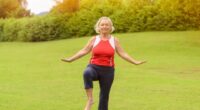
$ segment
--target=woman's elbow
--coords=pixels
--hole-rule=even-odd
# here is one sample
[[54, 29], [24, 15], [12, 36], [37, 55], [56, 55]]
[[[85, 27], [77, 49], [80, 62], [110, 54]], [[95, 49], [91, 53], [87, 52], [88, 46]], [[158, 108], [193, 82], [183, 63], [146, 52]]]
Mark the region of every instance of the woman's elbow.
[[119, 52], [116, 53], [121, 57], [123, 57], [123, 53]]

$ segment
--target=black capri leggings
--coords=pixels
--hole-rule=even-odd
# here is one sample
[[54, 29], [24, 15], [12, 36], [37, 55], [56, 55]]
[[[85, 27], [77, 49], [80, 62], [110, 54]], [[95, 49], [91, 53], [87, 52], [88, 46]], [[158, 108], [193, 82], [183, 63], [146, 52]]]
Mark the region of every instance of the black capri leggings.
[[114, 80], [114, 70], [116, 70], [112, 67], [102, 66], [95, 65], [93, 64], [89, 64], [84, 72], [83, 76], [85, 89], [93, 88], [93, 81], [97, 81], [98, 79], [100, 88], [99, 103], [98, 110], [108, 110], [108, 107], [109, 95], [113, 80]]

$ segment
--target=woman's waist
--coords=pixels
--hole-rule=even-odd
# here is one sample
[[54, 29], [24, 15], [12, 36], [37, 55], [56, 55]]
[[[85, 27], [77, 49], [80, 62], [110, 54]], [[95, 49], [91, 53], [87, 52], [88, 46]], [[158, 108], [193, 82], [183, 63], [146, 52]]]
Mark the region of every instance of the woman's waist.
[[99, 64], [89, 63], [88, 66], [91, 66], [97, 68], [110, 69], [114, 69], [114, 65], [110, 66], [111, 65], [107, 65]]

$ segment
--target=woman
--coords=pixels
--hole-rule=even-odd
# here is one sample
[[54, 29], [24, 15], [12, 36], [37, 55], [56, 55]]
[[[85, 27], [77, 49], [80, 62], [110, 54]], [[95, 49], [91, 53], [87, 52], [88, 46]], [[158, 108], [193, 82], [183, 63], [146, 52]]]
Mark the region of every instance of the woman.
[[114, 56], [115, 52], [121, 57], [127, 61], [133, 64], [138, 65], [146, 62], [144, 61], [138, 61], [129, 56], [122, 48], [120, 45], [119, 40], [111, 35], [111, 34], [114, 30], [113, 24], [110, 18], [108, 17], [101, 17], [97, 22], [95, 26], [95, 30], [99, 35], [96, 36], [91, 38], [83, 49], [82, 49], [74, 55], [72, 57], [68, 58], [61, 59], [62, 61], [69, 62], [75, 61], [77, 59], [89, 53], [90, 52], [92, 52], [92, 56], [89, 64], [84, 72], [83, 76], [85, 88], [88, 99], [85, 109], [86, 110], [90, 110], [93, 103], [93, 97], [92, 93], [93, 87], [93, 81], [99, 80], [100, 89], [99, 102], [98, 110], [108, 110], [108, 104], [110, 89], [112, 85], [112, 83], [114, 79]]

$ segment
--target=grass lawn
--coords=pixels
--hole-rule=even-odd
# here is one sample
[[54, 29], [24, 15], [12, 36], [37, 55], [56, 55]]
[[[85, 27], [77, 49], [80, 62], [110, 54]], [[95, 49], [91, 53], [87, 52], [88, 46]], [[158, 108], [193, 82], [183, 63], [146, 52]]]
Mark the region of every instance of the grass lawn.
[[[137, 33], [115, 34], [120, 40], [122, 47], [132, 56], [136, 59], [147, 60], [148, 63], [138, 66], [133, 65], [123, 60], [117, 55], [115, 57], [116, 70], [115, 75], [115, 79], [111, 90], [109, 106], [110, 110], [200, 110], [200, 31], [186, 31], [184, 32], [147, 32]], [[79, 50], [86, 44], [89, 37], [80, 38], [54, 41], [33, 43], [13, 42], [0, 42], [0, 110], [83, 110], [87, 99], [85, 93], [83, 85], [82, 74], [89, 60], [90, 54], [72, 63], [61, 62], [60, 58], [71, 56]], [[95, 103], [93, 106], [92, 110], [97, 110], [98, 102], [98, 93], [99, 91], [98, 82], [94, 82], [94, 93]]]

